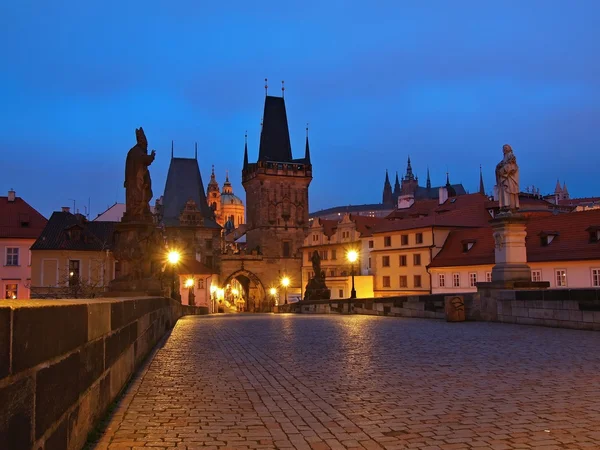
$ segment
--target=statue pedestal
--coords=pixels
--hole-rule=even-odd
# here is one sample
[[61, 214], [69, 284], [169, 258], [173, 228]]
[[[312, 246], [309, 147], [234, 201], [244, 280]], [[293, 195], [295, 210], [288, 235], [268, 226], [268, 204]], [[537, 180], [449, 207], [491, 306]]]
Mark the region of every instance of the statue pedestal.
[[525, 239], [527, 234], [526, 231], [526, 219], [522, 214], [508, 212], [506, 213], [500, 213], [497, 217], [490, 221], [493, 231], [493, 235], [495, 243], [495, 264], [492, 270], [492, 283], [498, 283], [531, 282], [531, 270], [527, 263], [527, 256]]
[[146, 295], [157, 296], [164, 296], [162, 284], [158, 276], [160, 272], [162, 253], [162, 239], [150, 217], [150, 221], [139, 221], [127, 220], [116, 225], [114, 236], [115, 242], [114, 252], [115, 258], [120, 263], [120, 272], [115, 280], [111, 281], [109, 285], [108, 296], [142, 296]]

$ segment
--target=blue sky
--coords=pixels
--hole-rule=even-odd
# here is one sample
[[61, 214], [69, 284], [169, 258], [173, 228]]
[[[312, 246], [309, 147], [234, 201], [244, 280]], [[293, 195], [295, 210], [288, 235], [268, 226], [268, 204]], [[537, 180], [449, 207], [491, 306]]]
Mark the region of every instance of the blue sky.
[[600, 195], [597, 178], [600, 161], [600, 3], [596, 1], [511, 0], [343, 1], [262, 2], [146, 1], [106, 1], [102, 2], [9, 0], [0, 4], [3, 68], [0, 72], [0, 152], [4, 166], [0, 193], [12, 188], [46, 216], [74, 202], [82, 209], [90, 197], [92, 217], [117, 200], [124, 201], [123, 178], [126, 153], [135, 142], [134, 128], [142, 126], [158, 158], [150, 168], [155, 196], [163, 192], [170, 155], [170, 142], [175, 140], [175, 155], [192, 157], [198, 141], [200, 167], [206, 185], [214, 163], [220, 183], [229, 169], [235, 192], [244, 198], [241, 182], [244, 132], [248, 130], [251, 161], [257, 158], [265, 76], [269, 78], [269, 93], [278, 96], [283, 79], [294, 156], [303, 156], [305, 125], [309, 121], [314, 177], [310, 191], [310, 211], [341, 204], [380, 202], [385, 170], [404, 172], [408, 154], [423, 184], [429, 166], [433, 184], [443, 184], [448, 169], [452, 182], [462, 182], [470, 192], [478, 189], [479, 165], [483, 165], [486, 188], [492, 190], [494, 165], [502, 158], [502, 144], [511, 143], [521, 166], [521, 185], [537, 185], [544, 194], [553, 190], [557, 178], [566, 181], [572, 196]]

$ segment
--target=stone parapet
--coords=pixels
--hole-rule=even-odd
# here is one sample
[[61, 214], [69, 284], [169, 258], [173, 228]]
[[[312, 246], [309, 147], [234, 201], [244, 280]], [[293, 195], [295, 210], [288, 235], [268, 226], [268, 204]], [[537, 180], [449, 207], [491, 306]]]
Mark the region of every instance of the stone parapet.
[[11, 450], [40, 449], [81, 449], [90, 430], [123, 388], [136, 368], [161, 337], [184, 315], [209, 313], [206, 308], [182, 305], [170, 299], [157, 297], [115, 299], [0, 301], [0, 443], [0, 447]]

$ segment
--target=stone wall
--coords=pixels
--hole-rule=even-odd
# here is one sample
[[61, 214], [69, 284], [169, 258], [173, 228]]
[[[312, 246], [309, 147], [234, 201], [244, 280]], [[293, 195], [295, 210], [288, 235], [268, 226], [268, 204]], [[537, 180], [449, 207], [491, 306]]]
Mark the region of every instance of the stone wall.
[[120, 299], [0, 301], [0, 448], [11, 450], [24, 450], [32, 448], [36, 450], [79, 449], [85, 444], [88, 434], [98, 419], [102, 417], [110, 403], [115, 399], [136, 368], [156, 343], [182, 315], [209, 313], [206, 308], [184, 306], [170, 299], [145, 297]]

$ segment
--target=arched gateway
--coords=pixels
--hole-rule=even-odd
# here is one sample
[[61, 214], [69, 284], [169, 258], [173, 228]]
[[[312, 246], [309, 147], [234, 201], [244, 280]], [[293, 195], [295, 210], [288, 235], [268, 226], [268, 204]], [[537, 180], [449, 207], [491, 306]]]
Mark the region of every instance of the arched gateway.
[[250, 312], [268, 312], [272, 311], [274, 302], [267, 297], [265, 288], [259, 278], [253, 273], [245, 269], [241, 269], [234, 272], [225, 278], [222, 286], [231, 286], [234, 282], [234, 280], [241, 285], [242, 291], [242, 298], [244, 299], [243, 310]]

